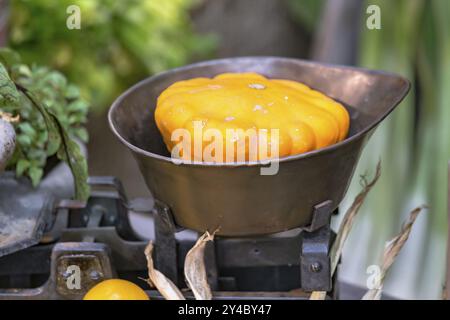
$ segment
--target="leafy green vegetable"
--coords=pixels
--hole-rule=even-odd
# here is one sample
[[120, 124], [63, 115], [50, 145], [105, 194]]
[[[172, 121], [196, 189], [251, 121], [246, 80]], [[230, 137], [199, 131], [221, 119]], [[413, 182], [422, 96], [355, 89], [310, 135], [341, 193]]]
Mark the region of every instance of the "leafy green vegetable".
[[[0, 107], [5, 107], [18, 104], [19, 99], [19, 94], [9, 76], [7, 71], [2, 63], [0, 62]], [[0, 61], [2, 61], [1, 56], [0, 54]]]
[[[59, 123], [59, 131], [61, 135], [62, 139], [62, 143], [59, 149], [57, 154], [58, 158], [66, 162], [69, 166], [74, 176], [75, 182], [75, 194], [77, 199], [85, 200], [89, 197], [90, 189], [87, 183], [88, 175], [88, 171], [86, 159], [84, 157], [81, 152], [78, 144], [68, 137], [66, 132], [63, 127]], [[53, 116], [55, 121], [57, 121], [56, 117]]]
[[72, 84], [68, 83], [65, 77], [60, 73], [44, 67], [35, 66], [31, 68], [24, 64], [20, 63], [18, 56], [8, 49], [0, 49], [0, 111], [18, 115], [21, 119], [14, 125], [17, 136], [17, 143], [15, 155], [7, 166], [11, 169], [15, 169], [17, 176], [27, 175], [35, 186], [39, 183], [45, 172], [48, 158], [54, 156], [68, 163], [75, 180], [75, 198], [85, 201], [89, 195], [89, 188], [87, 184], [87, 163], [81, 153], [78, 145], [73, 139], [74, 137], [86, 142], [88, 138], [87, 132], [84, 127], [89, 106], [85, 101], [81, 99], [79, 90]]

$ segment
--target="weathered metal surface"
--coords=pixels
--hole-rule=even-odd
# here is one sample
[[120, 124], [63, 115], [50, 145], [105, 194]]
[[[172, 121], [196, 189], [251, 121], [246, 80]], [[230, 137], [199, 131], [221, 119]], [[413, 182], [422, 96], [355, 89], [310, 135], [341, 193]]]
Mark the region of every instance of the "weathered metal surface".
[[[119, 233], [114, 223], [110, 223], [108, 217], [115, 216], [114, 222], [118, 223], [116, 213], [103, 200], [113, 198], [114, 191], [109, 195], [104, 195], [105, 199], [94, 197], [89, 200], [89, 205], [81, 211], [77, 209], [63, 209], [58, 211], [51, 230], [47, 231], [41, 241], [48, 238], [47, 244], [40, 244], [0, 258], [0, 289], [5, 279], [10, 279], [6, 288], [19, 288], [15, 295], [31, 298], [79, 298], [82, 292], [69, 291], [61, 287], [63, 282], [61, 265], [68, 266], [67, 260], [76, 265], [89, 265], [97, 270], [99, 275], [104, 274], [99, 268], [98, 261], [106, 259], [104, 254], [93, 254], [93, 245], [104, 244], [102, 248], [96, 250], [106, 252], [118, 274], [139, 282], [138, 277], [146, 277], [146, 260], [143, 251], [148, 241], [130, 241], [123, 238]], [[205, 259], [213, 286], [218, 291], [287, 291], [298, 288], [302, 288], [304, 279], [300, 276], [301, 260], [308, 258], [308, 253], [301, 255], [303, 237], [308, 234], [299, 230], [294, 230], [287, 233], [261, 237], [227, 238], [217, 237], [207, 251]], [[164, 211], [165, 206], [157, 202], [153, 211], [155, 234], [155, 259], [159, 270], [183, 287], [183, 267], [186, 254], [195, 243], [195, 238], [180, 236], [187, 231], [179, 232], [171, 217], [170, 211]], [[37, 276], [44, 284], [42, 291], [29, 291], [28, 288], [36, 287]], [[0, 298], [8, 298], [11, 291], [2, 289], [0, 293]], [[92, 209], [103, 205], [106, 211], [100, 210], [101, 214], [92, 213]], [[320, 245], [313, 240], [308, 242], [308, 246]], [[77, 217], [81, 222], [77, 222], [71, 216]], [[59, 260], [59, 253], [66, 258]], [[58, 241], [56, 246], [50, 241]], [[59, 269], [53, 272], [56, 265]], [[83, 218], [89, 213], [88, 219]], [[57, 293], [52, 292], [58, 288]]]
[[113, 268], [110, 259], [109, 249], [105, 244], [99, 243], [77, 243], [66, 242], [64, 243], [59, 243], [53, 248], [52, 255], [52, 273], [50, 278], [55, 287], [56, 293], [67, 299], [81, 299], [87, 291], [95, 285], [103, 280], [113, 278], [114, 274]]
[[[138, 277], [146, 277], [146, 262], [143, 251], [147, 243], [125, 241], [119, 237], [113, 227], [79, 228], [65, 230], [59, 243], [55, 245], [35, 246], [0, 259], [0, 278], [11, 277], [29, 279], [36, 275], [48, 275], [47, 281], [36, 290], [30, 290], [29, 285], [25, 287], [18, 287], [14, 290], [8, 289], [0, 289], [0, 299], [16, 298], [37, 299], [79, 299], [96, 283], [102, 279], [114, 277], [116, 271], [121, 275], [127, 275], [128, 279], [139, 283]], [[298, 270], [300, 266], [300, 238], [296, 236], [292, 238], [272, 238], [260, 243], [259, 239], [217, 239], [216, 253], [218, 257], [235, 256], [231, 261], [218, 260], [216, 264], [217, 279], [216, 290], [222, 291], [214, 293], [218, 298], [230, 295], [227, 291], [236, 291], [232, 296], [241, 298], [252, 297], [294, 297], [298, 295], [287, 291], [303, 287]], [[177, 243], [178, 277], [182, 277], [182, 268], [186, 252], [193, 246], [194, 242], [183, 241]], [[70, 278], [74, 271], [67, 268], [72, 265], [80, 267], [80, 288], [68, 287], [68, 282], [73, 284]], [[288, 251], [293, 255], [289, 257], [281, 250], [290, 245], [295, 246], [296, 252]], [[79, 242], [87, 236], [94, 238], [97, 242]], [[160, 264], [159, 270], [167, 274], [168, 265]], [[224, 282], [232, 279], [233, 286], [224, 286]], [[261, 288], [272, 292], [260, 295]], [[183, 281], [177, 281], [178, 286], [184, 286]], [[304, 293], [299, 296], [305, 296], [305, 290], [296, 290]], [[244, 261], [250, 261], [247, 266]], [[257, 257], [247, 258], [252, 255]], [[255, 291], [250, 293], [244, 291]]]
[[178, 283], [178, 271], [177, 248], [176, 237], [175, 239], [176, 228], [172, 220], [172, 216], [168, 207], [156, 201], [154, 218], [155, 238], [155, 248], [154, 253], [155, 263], [155, 267], [163, 273], [176, 284]]
[[[120, 268], [124, 267], [123, 262], [116, 263], [115, 259], [111, 259], [110, 250], [102, 244], [94, 243], [61, 243], [55, 246], [35, 247], [22, 252], [34, 263], [35, 269], [27, 267], [23, 268], [24, 264], [18, 264], [15, 270], [18, 275], [22, 273], [38, 273], [49, 272], [51, 275], [43, 285], [33, 289], [26, 288], [20, 289], [0, 289], [0, 300], [7, 299], [74, 299], [81, 298], [90, 287], [100, 280], [114, 276], [114, 269], [110, 263], [114, 260], [114, 266]], [[214, 299], [230, 299], [234, 300], [241, 299], [305, 299], [309, 298], [309, 293], [302, 290], [293, 290], [288, 292], [274, 291], [270, 292], [222, 291], [214, 292]], [[67, 288], [67, 283], [72, 272], [67, 273], [67, 265], [79, 265], [79, 259], [84, 259], [81, 265], [80, 273], [83, 283], [79, 290]], [[364, 294], [364, 290], [340, 283], [339, 291], [344, 299], [359, 299]], [[8, 268], [6, 259], [0, 266], [0, 276], [4, 276]], [[154, 299], [162, 298], [156, 291], [148, 291], [149, 295]], [[5, 257], [9, 263], [17, 263], [12, 256]], [[145, 257], [141, 262], [139, 268], [145, 268]], [[113, 233], [113, 228], [107, 227], [109, 233]], [[40, 262], [47, 263], [37, 268]], [[139, 243], [143, 250], [145, 243]], [[186, 298], [193, 298], [188, 292]], [[34, 257], [29, 257], [30, 253]]]
[[333, 206], [332, 201], [328, 200], [324, 202], [315, 206], [314, 207], [313, 211], [311, 224], [303, 229], [308, 232], [311, 232], [319, 229], [330, 224], [331, 220], [331, 217], [333, 213]]
[[[177, 224], [201, 232], [214, 230], [220, 226], [218, 235], [229, 236], [243, 236], [267, 234], [308, 226], [311, 222], [314, 206], [328, 200], [332, 201], [332, 210], [338, 206], [346, 192], [363, 147], [377, 126], [398, 104], [409, 91], [409, 82], [402, 77], [388, 73], [348, 67], [342, 67], [285, 58], [265, 57], [250, 57], [208, 61], [165, 72], [138, 83], [118, 98], [110, 108], [109, 119], [112, 130], [121, 142], [133, 152], [146, 182], [155, 198], [167, 204], [171, 209]], [[154, 111], [157, 98], [161, 91], [176, 81], [196, 77], [209, 77], [226, 72], [249, 72], [257, 72], [272, 78], [281, 78], [300, 81], [343, 103], [351, 115], [351, 126], [349, 136], [345, 141], [319, 150], [280, 159], [278, 174], [270, 176], [260, 176], [261, 165], [256, 163], [212, 164], [201, 163], [176, 165], [172, 161], [154, 121]]]
[[330, 269], [330, 260], [329, 253], [331, 246], [332, 233], [328, 225], [320, 229], [313, 232], [304, 232], [302, 240], [302, 247], [300, 259], [301, 263], [300, 267], [301, 271], [302, 289], [306, 291], [324, 291], [329, 292], [332, 288], [332, 279]]
[[53, 210], [54, 200], [53, 196], [49, 193], [44, 191], [34, 189], [27, 179], [17, 179], [10, 173], [4, 173], [0, 178], [0, 257], [7, 254], [20, 250], [38, 243], [43, 235], [46, 227], [51, 221], [51, 214]]
[[36, 288], [28, 288], [0, 289], [0, 300], [17, 299], [31, 299], [35, 300], [42, 299], [81, 299], [87, 291], [97, 283], [105, 279], [113, 278], [116, 275], [110, 259], [110, 255], [108, 247], [104, 244], [98, 243], [76, 243], [66, 242], [64, 243], [58, 243], [51, 247], [51, 255], [50, 259], [39, 259], [40, 262], [45, 261], [49, 263], [49, 267], [46, 271], [50, 273], [47, 281], [42, 285]]
[[72, 227], [86, 227], [89, 223], [92, 227], [99, 225], [101, 221], [105, 225], [115, 226], [119, 235], [128, 240], [136, 240], [138, 239], [134, 231], [131, 227], [128, 214], [129, 207], [127, 197], [121, 183], [116, 177], [105, 176], [99, 177], [89, 177], [88, 183], [91, 185], [91, 196], [85, 208], [78, 208], [78, 210], [71, 210], [75, 213], [70, 215], [69, 225]]

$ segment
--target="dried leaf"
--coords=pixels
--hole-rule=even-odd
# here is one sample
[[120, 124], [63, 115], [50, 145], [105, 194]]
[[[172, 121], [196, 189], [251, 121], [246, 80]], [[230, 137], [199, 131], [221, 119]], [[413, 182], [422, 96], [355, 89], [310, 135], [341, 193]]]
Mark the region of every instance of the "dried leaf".
[[208, 285], [206, 270], [204, 260], [204, 254], [206, 243], [214, 239], [214, 233], [211, 235], [208, 231], [198, 239], [196, 243], [190, 250], [186, 256], [184, 268], [184, 271], [187, 283], [189, 287], [192, 291], [197, 301], [198, 300], [212, 300], [212, 293], [209, 284]]
[[340, 226], [337, 236], [330, 253], [331, 257], [331, 273], [334, 274], [344, 247], [345, 242], [352, 228], [354, 220], [363, 204], [368, 194], [378, 180], [381, 174], [381, 161], [377, 165], [375, 175], [371, 181], [367, 183], [366, 177], [363, 176], [361, 179], [363, 185], [363, 189], [356, 197], [350, 208], [347, 211]]
[[0, 109], [0, 119], [2, 119], [10, 123], [16, 123], [20, 121], [20, 115], [13, 116], [12, 114], [7, 112], [2, 112]]
[[362, 299], [365, 300], [380, 300], [382, 291], [383, 284], [387, 273], [406, 242], [408, 239], [414, 223], [417, 217], [426, 207], [425, 206], [421, 206], [416, 208], [411, 212], [407, 221], [403, 225], [400, 233], [386, 244], [386, 246], [383, 255], [381, 270], [379, 281], [377, 288], [369, 290]]
[[310, 297], [310, 300], [325, 300], [326, 298], [326, 292], [324, 291], [316, 291], [312, 292], [312, 293]]
[[161, 294], [165, 299], [170, 300], [185, 300], [184, 296], [174, 283], [160, 272], [154, 268], [153, 257], [152, 259], [153, 245], [150, 241], [144, 251], [147, 261], [147, 265], [149, 278], [147, 282], [150, 286], [155, 287]]
[[[364, 175], [361, 178], [361, 182], [363, 187], [362, 191], [358, 194], [350, 207], [347, 211], [345, 215], [341, 224], [334, 243], [330, 253], [331, 268], [330, 272], [332, 277], [336, 269], [346, 240], [352, 228], [355, 217], [356, 217], [368, 194], [378, 180], [381, 174], [381, 161], [377, 164], [375, 176], [369, 183]], [[326, 296], [326, 292], [313, 292], [310, 297], [310, 300], [324, 300]]]

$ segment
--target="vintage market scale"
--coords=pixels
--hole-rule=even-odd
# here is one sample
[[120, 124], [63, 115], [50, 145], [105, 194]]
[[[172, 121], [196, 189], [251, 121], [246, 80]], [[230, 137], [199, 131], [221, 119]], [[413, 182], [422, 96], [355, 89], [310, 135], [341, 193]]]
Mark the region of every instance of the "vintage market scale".
[[[130, 222], [130, 212], [147, 215], [152, 227], [149, 233], [155, 244], [155, 266], [181, 288], [186, 287], [183, 275], [184, 257], [202, 231], [220, 229], [214, 242], [208, 244], [205, 257], [209, 281], [216, 298], [242, 299], [249, 298], [308, 299], [311, 291], [327, 291], [329, 298], [337, 298], [340, 285], [331, 275], [329, 254], [335, 235], [330, 228], [331, 218], [345, 194], [363, 147], [379, 123], [397, 106], [409, 89], [409, 82], [401, 77], [387, 73], [354, 68], [333, 66], [293, 59], [266, 57], [250, 57], [208, 61], [173, 70], [147, 79], [134, 86], [117, 99], [109, 113], [110, 126], [119, 140], [133, 152], [146, 182], [154, 198], [129, 200], [119, 180], [112, 177], [91, 177], [90, 182], [94, 190], [87, 204], [56, 196], [52, 190], [33, 190], [27, 181], [16, 179], [7, 172], [0, 179], [0, 299], [78, 299], [96, 283], [104, 279], [115, 277], [131, 280], [146, 289], [150, 289], [142, 279], [147, 277], [144, 249], [148, 242], [137, 235]], [[342, 102], [352, 116], [349, 137], [341, 143], [316, 151], [280, 160], [279, 174], [266, 177], [259, 175], [260, 166], [253, 164], [220, 165], [192, 164], [177, 165], [171, 162], [153, 119], [153, 108], [149, 105], [165, 87], [178, 80], [201, 76], [213, 76], [222, 72], [258, 72], [269, 77], [290, 79], [300, 81]], [[67, 271], [74, 265], [79, 266], [80, 288], [66, 287], [73, 273]], [[364, 292], [346, 286], [341, 291], [343, 296], [356, 298]], [[149, 291], [150, 296], [157, 297], [157, 292]]]

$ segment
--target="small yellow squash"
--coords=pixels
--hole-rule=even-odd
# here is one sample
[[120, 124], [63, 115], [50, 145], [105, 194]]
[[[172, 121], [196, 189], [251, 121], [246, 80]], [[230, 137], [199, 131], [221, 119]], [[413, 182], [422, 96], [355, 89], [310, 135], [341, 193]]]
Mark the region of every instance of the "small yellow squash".
[[[173, 139], [172, 135], [176, 129], [186, 129], [195, 139], [194, 122], [201, 122], [203, 131], [209, 129], [215, 129], [222, 133], [223, 140], [220, 145], [226, 154], [226, 143], [234, 144], [242, 138], [240, 134], [234, 137], [226, 134], [227, 129], [253, 129], [268, 132], [268, 139], [264, 142], [276, 144], [278, 155], [269, 153], [265, 156], [249, 149], [249, 142], [243, 152], [236, 148], [235, 154], [219, 162], [232, 162], [243, 158], [247, 160], [262, 160], [276, 156], [283, 157], [302, 153], [332, 145], [346, 138], [349, 128], [349, 114], [341, 104], [323, 94], [295, 81], [279, 79], [270, 79], [255, 73], [225, 73], [212, 78], [197, 78], [176, 82], [163, 91], [158, 98], [155, 114], [156, 123], [170, 152], [178, 142]], [[194, 153], [194, 139], [191, 140], [192, 147], [187, 153], [184, 149], [180, 154], [183, 159], [205, 161], [203, 153]], [[202, 150], [203, 152], [212, 138], [202, 136]], [[278, 140], [271, 140], [271, 129], [278, 129]]]

